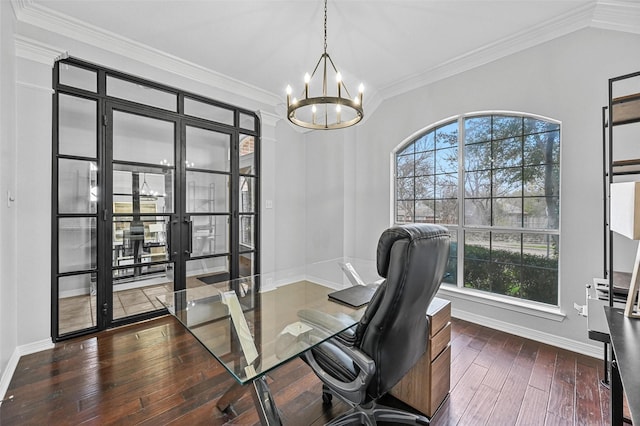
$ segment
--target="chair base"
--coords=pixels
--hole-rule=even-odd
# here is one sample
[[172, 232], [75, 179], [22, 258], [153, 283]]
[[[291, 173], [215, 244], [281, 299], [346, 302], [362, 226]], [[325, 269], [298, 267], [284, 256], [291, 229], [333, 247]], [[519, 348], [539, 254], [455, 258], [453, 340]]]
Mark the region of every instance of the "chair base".
[[[427, 417], [380, 404], [375, 401], [372, 401], [364, 405], [354, 405], [350, 403], [353, 408], [327, 423], [326, 426], [363, 425], [371, 426], [375, 425], [379, 422], [398, 424], [429, 425], [431, 421]], [[333, 394], [329, 392], [327, 388], [323, 388], [323, 402], [330, 404]]]

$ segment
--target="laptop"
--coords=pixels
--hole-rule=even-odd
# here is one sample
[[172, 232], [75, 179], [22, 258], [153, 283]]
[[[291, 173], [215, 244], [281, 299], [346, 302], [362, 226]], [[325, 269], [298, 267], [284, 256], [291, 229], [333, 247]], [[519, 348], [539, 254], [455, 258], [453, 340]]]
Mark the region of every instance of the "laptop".
[[378, 286], [357, 285], [330, 293], [328, 296], [330, 300], [353, 307], [358, 308], [367, 304], [368, 304], [376, 290]]

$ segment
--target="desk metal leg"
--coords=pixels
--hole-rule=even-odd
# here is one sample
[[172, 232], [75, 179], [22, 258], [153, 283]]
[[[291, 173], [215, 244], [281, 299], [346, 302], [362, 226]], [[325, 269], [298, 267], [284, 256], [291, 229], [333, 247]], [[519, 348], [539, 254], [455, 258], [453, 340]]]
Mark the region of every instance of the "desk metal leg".
[[242, 397], [248, 389], [248, 387], [234, 381], [233, 385], [227, 390], [217, 402], [217, 406], [220, 411], [230, 415], [233, 414], [232, 404]]
[[270, 425], [280, 426], [282, 423], [276, 406], [267, 384], [264, 376], [253, 380], [253, 396], [256, 408], [262, 425]]
[[254, 403], [262, 425], [273, 426], [281, 426], [282, 424], [278, 411], [267, 384], [264, 376], [254, 380], [252, 385], [242, 385], [236, 382], [229, 388], [217, 402], [217, 406], [220, 411], [232, 416], [236, 416], [233, 410], [232, 404], [242, 397], [247, 390], [251, 387]]
[[610, 384], [609, 377], [609, 368], [608, 356], [609, 350], [609, 346], [605, 341], [604, 346], [604, 377], [602, 381], [601, 379], [601, 384], [606, 387], [609, 388]]
[[622, 425], [624, 420], [623, 415], [623, 387], [617, 363], [614, 356], [612, 356], [611, 369], [611, 378], [610, 399], [611, 421], [612, 426]]

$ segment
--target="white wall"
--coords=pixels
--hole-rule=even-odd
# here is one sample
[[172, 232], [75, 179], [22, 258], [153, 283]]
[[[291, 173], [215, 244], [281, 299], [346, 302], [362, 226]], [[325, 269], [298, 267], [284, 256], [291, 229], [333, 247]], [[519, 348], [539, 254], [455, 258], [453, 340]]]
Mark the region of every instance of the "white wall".
[[46, 339], [50, 336], [51, 252], [51, 133], [52, 111], [51, 66], [19, 59], [17, 70], [17, 191], [17, 233], [18, 329], [18, 346]]
[[[307, 201], [306, 205], [307, 229], [306, 233], [307, 237], [306, 246], [307, 262], [315, 262], [343, 257], [353, 257], [355, 252], [356, 232], [355, 220], [356, 170], [356, 128], [322, 132], [312, 132], [305, 134], [306, 156], [306, 187]], [[373, 251], [367, 254], [366, 259], [372, 259], [375, 252], [375, 245]]]
[[[263, 189], [262, 198], [263, 205], [269, 199], [273, 200], [273, 210], [263, 213], [262, 228], [263, 243], [262, 247], [263, 271], [267, 272], [287, 270], [304, 264], [306, 260], [306, 202], [307, 198], [306, 189], [306, 165], [304, 160], [306, 155], [306, 144], [303, 139], [303, 135], [295, 131], [283, 120], [279, 120], [276, 129], [276, 141], [272, 146], [272, 150], [263, 145], [263, 163], [262, 183], [264, 189], [267, 182], [272, 184], [271, 196]], [[269, 232], [268, 225], [265, 221], [267, 215], [273, 213], [273, 228], [272, 245], [267, 248], [265, 240]], [[273, 169], [265, 168], [265, 156], [273, 156]], [[272, 258], [274, 267], [270, 270], [265, 268], [264, 258]]]
[[534, 113], [562, 121], [561, 193], [560, 308], [567, 316], [561, 323], [452, 297], [453, 308], [471, 316], [480, 316], [524, 328], [531, 328], [536, 334], [547, 334], [588, 344], [585, 318], [579, 317], [573, 307], [573, 302], [585, 302], [584, 285], [602, 274], [602, 174], [601, 107], [606, 104], [608, 78], [640, 70], [637, 52], [640, 51], [640, 35], [593, 29], [585, 29], [475, 69], [385, 101], [358, 130], [357, 138], [356, 171], [356, 257], [368, 257], [382, 230], [390, 224], [391, 187], [390, 176], [390, 153], [393, 148], [412, 134], [430, 124], [460, 113], [491, 110], [504, 110]]
[[[0, 280], [0, 376], [2, 376], [17, 345], [17, 322], [18, 308], [17, 304], [16, 255], [16, 204], [7, 205], [7, 192], [16, 193], [16, 154], [15, 131], [15, 64], [14, 41], [13, 36], [14, 18], [10, 3], [2, 1], [0, 5], [0, 69], [0, 195], [2, 199], [0, 207]], [[4, 389], [0, 384], [0, 400], [4, 395]]]

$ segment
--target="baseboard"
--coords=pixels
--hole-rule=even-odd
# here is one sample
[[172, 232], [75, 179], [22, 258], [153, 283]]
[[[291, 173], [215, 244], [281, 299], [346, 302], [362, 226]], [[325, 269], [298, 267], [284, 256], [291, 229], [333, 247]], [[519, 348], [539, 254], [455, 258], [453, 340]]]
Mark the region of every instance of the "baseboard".
[[5, 398], [9, 385], [19, 361], [22, 356], [42, 351], [43, 350], [51, 349], [55, 346], [50, 339], [46, 339], [39, 341], [16, 347], [12, 355], [9, 360], [0, 380], [0, 400]]
[[12, 378], [18, 363], [20, 356], [17, 347], [13, 353], [9, 360], [0, 380], [0, 399], [5, 399], [7, 396], [6, 395], [11, 379]]
[[585, 355], [599, 359], [603, 359], [603, 350], [602, 346], [591, 345], [586, 343], [554, 335], [529, 328], [516, 325], [487, 317], [452, 308], [451, 316], [456, 318], [515, 335]]

